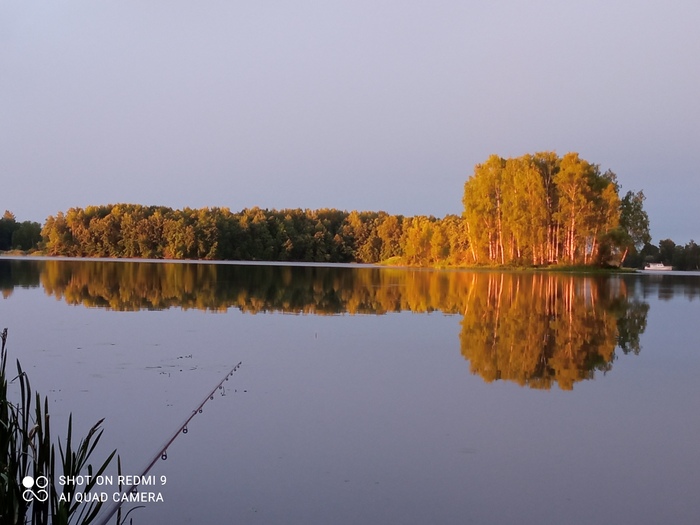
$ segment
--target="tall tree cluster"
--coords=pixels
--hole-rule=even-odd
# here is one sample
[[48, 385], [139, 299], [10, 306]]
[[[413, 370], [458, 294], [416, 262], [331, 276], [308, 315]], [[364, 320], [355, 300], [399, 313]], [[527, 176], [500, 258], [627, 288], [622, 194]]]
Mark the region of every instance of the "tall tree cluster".
[[[605, 263], [616, 257], [620, 261], [631, 247], [645, 239], [644, 230], [643, 194], [629, 194], [624, 201], [620, 199], [616, 175], [611, 170], [601, 174], [599, 167], [584, 160], [576, 153], [568, 153], [561, 157], [551, 151], [505, 159], [493, 154], [485, 163], [476, 166], [473, 174], [465, 184], [463, 202], [465, 209], [464, 215], [472, 260], [477, 263], [513, 264], [520, 263], [539, 265], [556, 263], [577, 264]], [[648, 218], [646, 218], [646, 234], [648, 237]], [[623, 202], [628, 205], [623, 211]]]

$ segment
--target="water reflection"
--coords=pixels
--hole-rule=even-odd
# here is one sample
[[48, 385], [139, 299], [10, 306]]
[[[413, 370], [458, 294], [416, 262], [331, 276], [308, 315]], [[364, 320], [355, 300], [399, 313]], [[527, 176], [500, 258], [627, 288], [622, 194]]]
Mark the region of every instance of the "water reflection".
[[251, 313], [274, 311], [301, 314], [380, 314], [403, 311], [422, 312], [438, 311], [463, 315], [459, 339], [462, 355], [468, 360], [471, 371], [488, 382], [503, 379], [533, 388], [548, 389], [557, 383], [561, 389], [571, 389], [575, 383], [611, 369], [617, 348], [626, 353], [638, 354], [641, 350], [640, 335], [644, 332], [649, 305], [642, 299], [655, 292], [663, 299], [679, 290], [692, 299], [698, 288], [690, 292], [687, 279], [679, 289], [666, 274], [657, 281], [634, 276], [590, 277], [543, 274], [478, 273], [454, 271], [427, 271], [364, 267], [350, 268], [295, 266], [176, 264], [138, 262], [0, 260], [0, 284], [6, 298], [15, 286], [41, 286], [47, 294], [71, 304], [125, 311], [174, 308], [222, 311], [232, 308]]
[[610, 371], [618, 345], [625, 352], [640, 353], [639, 335], [645, 330], [648, 304], [628, 299], [625, 280], [617, 279], [545, 275], [541, 274], [526, 276], [501, 274], [497, 275], [475, 276], [468, 290], [460, 337], [462, 353], [470, 363], [471, 371], [481, 376], [488, 382], [500, 379], [510, 380], [529, 387], [549, 389], [555, 382], [564, 390], [572, 389], [575, 382], [593, 378], [596, 371], [605, 372]]
[[[0, 265], [0, 282], [6, 295], [11, 293], [13, 285], [28, 285], [27, 279], [21, 283], [15, 278], [20, 275], [34, 277], [33, 286], [42, 286], [46, 293], [73, 305], [108, 308], [121, 311], [156, 310], [174, 307], [221, 311], [233, 308], [252, 313], [271, 311], [306, 314], [379, 314], [402, 311], [427, 312], [438, 310], [448, 313], [459, 312], [462, 302], [463, 274], [454, 272], [433, 272], [363, 267], [351, 268], [297, 266], [259, 266], [129, 262], [82, 261], [29, 261], [1, 260]], [[23, 269], [28, 264], [33, 271]]]

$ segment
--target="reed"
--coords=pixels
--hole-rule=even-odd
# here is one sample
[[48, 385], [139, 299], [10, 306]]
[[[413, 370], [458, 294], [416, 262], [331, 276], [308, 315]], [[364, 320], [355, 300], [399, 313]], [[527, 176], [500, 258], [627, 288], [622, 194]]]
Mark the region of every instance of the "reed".
[[[85, 502], [75, 502], [76, 484], [64, 484], [59, 495], [55, 483], [59, 476], [70, 476], [89, 475], [92, 481], [80, 489], [84, 494], [94, 489], [95, 477], [103, 473], [115, 456], [116, 449], [96, 469], [91, 462], [91, 458], [102, 436], [102, 420], [98, 421], [75, 446], [71, 415], [68, 422], [66, 440], [58, 439], [58, 458], [51, 434], [47, 397], [42, 400], [38, 392], [33, 394], [29, 380], [19, 361], [16, 362], [17, 375], [9, 381], [6, 373], [8, 357], [7, 344], [7, 328], [0, 335], [1, 344], [0, 353], [0, 524], [62, 525], [75, 524], [86, 525], [92, 523], [103, 505], [101, 501]], [[14, 402], [9, 399], [8, 385], [16, 381], [19, 385], [19, 400]], [[48, 479], [47, 485], [34, 487], [26, 480], [29, 475], [33, 480]], [[26, 491], [32, 487], [39, 498]]]

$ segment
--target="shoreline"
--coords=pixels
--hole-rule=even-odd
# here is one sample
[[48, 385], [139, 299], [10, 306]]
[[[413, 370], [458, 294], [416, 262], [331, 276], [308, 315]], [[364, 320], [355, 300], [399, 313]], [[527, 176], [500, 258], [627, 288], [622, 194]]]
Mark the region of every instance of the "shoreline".
[[45, 260], [70, 262], [75, 261], [116, 262], [168, 263], [183, 264], [203, 264], [249, 266], [296, 266], [346, 268], [377, 268], [438, 271], [508, 272], [530, 272], [534, 273], [541, 272], [571, 273], [582, 274], [627, 274], [642, 273], [642, 269], [628, 268], [601, 268], [592, 266], [570, 265], [557, 265], [536, 267], [500, 266], [453, 266], [449, 265], [431, 266], [417, 266], [395, 262], [360, 263], [354, 262], [347, 263], [337, 262], [295, 261], [222, 260], [194, 259], [159, 259], [137, 258], [103, 257], [80, 257], [9, 253], [0, 253], [0, 259], [13, 260], [27, 260], [40, 261]]

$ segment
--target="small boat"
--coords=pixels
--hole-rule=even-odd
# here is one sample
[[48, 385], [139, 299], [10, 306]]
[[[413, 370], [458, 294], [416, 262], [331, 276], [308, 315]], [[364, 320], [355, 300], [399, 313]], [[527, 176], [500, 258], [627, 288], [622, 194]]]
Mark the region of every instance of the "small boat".
[[644, 269], [644, 270], [653, 271], [670, 271], [674, 270], [672, 266], [665, 265], [662, 263], [647, 263]]

